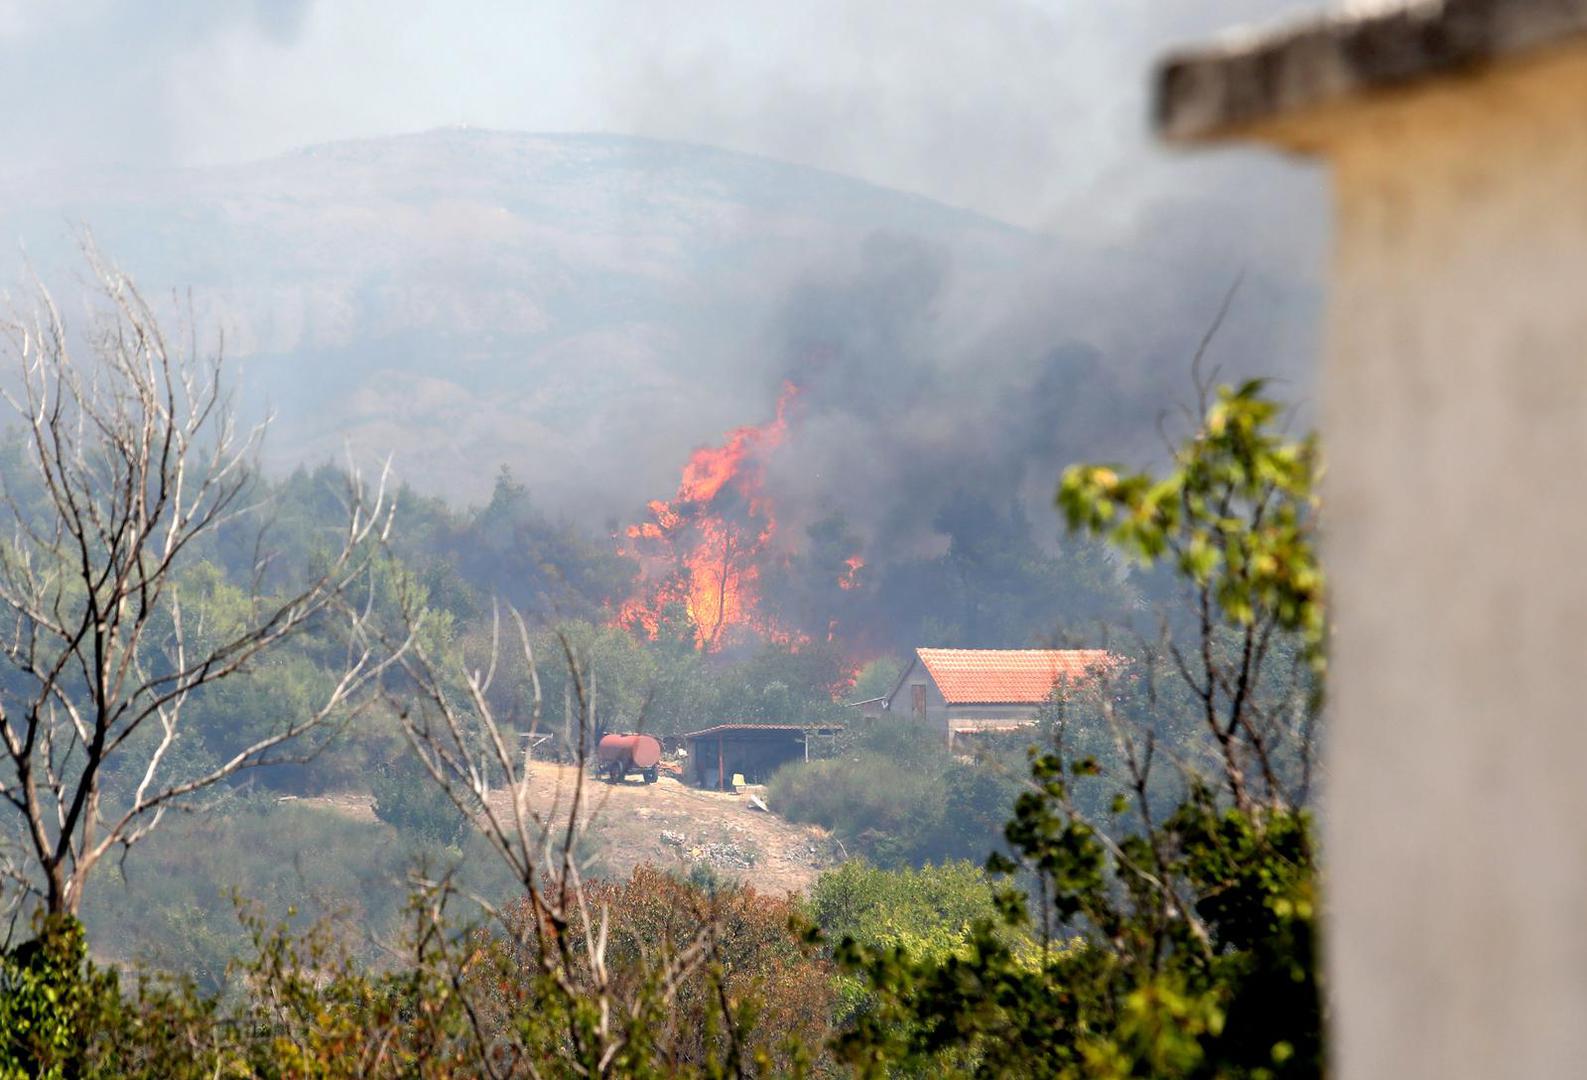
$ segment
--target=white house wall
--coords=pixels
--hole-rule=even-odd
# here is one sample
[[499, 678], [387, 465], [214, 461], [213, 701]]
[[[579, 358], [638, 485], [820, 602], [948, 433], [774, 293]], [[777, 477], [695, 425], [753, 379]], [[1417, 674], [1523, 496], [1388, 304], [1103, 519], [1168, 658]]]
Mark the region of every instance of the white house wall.
[[1039, 705], [949, 705], [922, 662], [916, 657], [911, 663], [896, 690], [889, 698], [887, 715], [896, 719], [915, 720], [912, 705], [913, 686], [922, 685], [926, 688], [926, 713], [921, 727], [947, 744], [950, 731], [975, 730], [983, 726], [1034, 721]]

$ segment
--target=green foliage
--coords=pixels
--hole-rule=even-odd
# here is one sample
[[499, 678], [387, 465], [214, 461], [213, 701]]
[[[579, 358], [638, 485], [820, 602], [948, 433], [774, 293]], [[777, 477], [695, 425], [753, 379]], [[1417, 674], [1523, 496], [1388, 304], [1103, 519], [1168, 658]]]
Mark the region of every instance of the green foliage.
[[[848, 692], [852, 675], [839, 649], [827, 644], [810, 644], [797, 649], [771, 641], [742, 657], [706, 657], [686, 641], [645, 641], [618, 627], [576, 621], [563, 623], [534, 636], [542, 696], [542, 730], [561, 732], [565, 715], [577, 718], [579, 693], [589, 694], [593, 675], [598, 723], [608, 731], [642, 730], [659, 735], [673, 735], [724, 722], [828, 725], [848, 719], [835, 698]], [[519, 655], [505, 655], [500, 659], [491, 702], [501, 715], [526, 728], [532, 694], [528, 672]], [[487, 644], [476, 631], [464, 644], [482, 653]], [[580, 669], [576, 682], [566, 661], [571, 653]]]
[[592, 885], [587, 900], [604, 914], [599, 972], [577, 961], [591, 944], [582, 924], [567, 927], [565, 960], [549, 970], [534, 962], [535, 937], [527, 904], [496, 925], [455, 926], [446, 921], [446, 887], [413, 894], [401, 928], [386, 940], [402, 960], [385, 971], [357, 960], [329, 924], [270, 919], [257, 907], [240, 908], [244, 947], [233, 967], [233, 994], [199, 992], [190, 982], [145, 975], [124, 991], [115, 974], [88, 961], [80, 927], [68, 920], [42, 927], [37, 937], [0, 958], [0, 1078], [195, 1080], [202, 1078], [453, 1078], [496, 1077], [800, 1075], [813, 1066], [831, 1066], [822, 1047], [833, 1005], [830, 964], [793, 930], [799, 902], [729, 885], [707, 894], [652, 868], [642, 867], [629, 882]]
[[837, 699], [847, 696], [852, 684], [852, 672], [839, 647], [824, 643], [810, 643], [798, 648], [769, 642], [745, 659], [717, 672], [714, 708], [718, 722], [791, 723], [811, 726], [840, 724], [847, 718]]
[[81, 1075], [82, 1036], [91, 1024], [100, 996], [114, 993], [114, 979], [86, 972], [86, 946], [82, 926], [66, 915], [39, 919], [33, 938], [10, 950], [0, 950], [0, 1080], [54, 1080]]
[[[549, 938], [576, 958], [602, 942], [602, 963], [538, 967], [528, 944], [543, 914], [518, 910], [516, 925], [454, 926], [442, 914], [449, 887], [508, 898], [512, 887], [463, 835], [464, 817], [399, 749], [378, 715], [318, 747], [315, 761], [260, 774], [259, 782], [297, 791], [361, 782], [373, 790], [376, 821], [234, 790], [152, 835], [126, 864], [123, 890], [91, 894], [83, 911], [102, 961], [145, 961], [183, 977], [146, 976], [127, 986], [89, 961], [76, 924], [50, 925], [0, 957], [0, 1080], [16, 1076], [461, 1076], [522, 1074], [528, 1061], [543, 1075], [713, 1076], [848, 1067], [863, 1075], [1267, 1078], [1318, 1075], [1323, 1061], [1317, 954], [1317, 858], [1304, 781], [1316, 683], [1284, 678], [1320, 655], [1325, 623], [1311, 536], [1316, 448], [1271, 434], [1278, 410], [1252, 385], [1224, 392], [1165, 479], [1082, 466], [1067, 472], [1058, 500], [1075, 531], [1106, 538], [1130, 559], [1170, 561], [1190, 588], [1189, 617], [1173, 621], [1196, 640], [1139, 647], [1095, 694], [1054, 697], [1038, 722], [1047, 745], [1016, 770], [1002, 747], [966, 763], [904, 722], [878, 721], [835, 758], [779, 772], [770, 801], [789, 818], [827, 825], [858, 860], [822, 876], [806, 908], [715, 880], [683, 881], [650, 869], [589, 888], [590, 920], [556, 923]], [[490, 645], [489, 593], [573, 614], [556, 630], [536, 629], [545, 726], [561, 720], [565, 651], [596, 677], [603, 721], [670, 734], [726, 720], [816, 724], [844, 717], [835, 700], [890, 690], [897, 664], [873, 663], [854, 680], [840, 649], [822, 644], [704, 657], [680, 621], [651, 643], [605, 625], [603, 602], [623, 589], [630, 568], [568, 527], [545, 519], [505, 473], [489, 506], [468, 515], [414, 499], [417, 528], [380, 567], [372, 598], [382, 619], [409, 601], [427, 609], [427, 652], [471, 656]], [[890, 597], [914, 643], [1027, 644], [1035, 627], [1129, 610], [1137, 599], [1106, 552], [1079, 537], [1047, 553], [1020, 514], [967, 500], [942, 516], [950, 551], [838, 586], [855, 542], [840, 519], [820, 523], [773, 598], [808, 621]], [[318, 697], [337, 643], [316, 631], [258, 671], [192, 701], [193, 735], [171, 749], [201, 764], [290, 721]], [[229, 534], [196, 552], [179, 585], [191, 625], [218, 632], [245, 615], [248, 560]], [[264, 585], [279, 592], [315, 557], [317, 534], [336, 515], [330, 471], [299, 472], [267, 491], [280, 502], [283, 550]], [[507, 650], [490, 692], [499, 716], [527, 725], [534, 695], [527, 666]], [[412, 899], [397, 874], [417, 857], [440, 886]], [[832, 947], [825, 957], [806, 948], [788, 926], [810, 919]], [[241, 927], [221, 908], [233, 888], [260, 900]], [[112, 801], [136, 780], [136, 751], [106, 793]], [[405, 937], [398, 958], [369, 947]], [[799, 575], [826, 583], [801, 598]]]
[[[1038, 754], [1032, 764], [1033, 789], [1020, 796], [1007, 834], [1018, 859], [997, 858], [992, 865], [1007, 873], [1021, 868], [1040, 885], [1029, 892], [1008, 884], [996, 894], [997, 918], [980, 917], [947, 954], [872, 932], [871, 941], [848, 939], [836, 952], [847, 970], [862, 976], [873, 1007], [860, 1012], [839, 1043], [841, 1055], [864, 1075], [954, 1067], [982, 1076], [1129, 1077], [1201, 1076], [1268, 1077], [1318, 1075], [1322, 1051], [1316, 946], [1315, 851], [1306, 814], [1289, 812], [1259, 817], [1222, 807], [1201, 787], [1160, 827], [1112, 845], [1091, 825], [1067, 814], [1068, 788], [1096, 779], [1090, 769]], [[1042, 950], [1019, 944], [1028, 933], [1048, 943]], [[1170, 881], [1176, 908], [1152, 882]]]
[[1244, 628], [1258, 622], [1259, 612], [1271, 614], [1284, 629], [1302, 632], [1310, 645], [1320, 649], [1324, 629], [1323, 578], [1311, 540], [1310, 516], [1315, 507], [1313, 488], [1319, 468], [1315, 438], [1290, 441], [1269, 430], [1280, 414], [1279, 405], [1261, 395], [1265, 385], [1260, 380], [1220, 390], [1197, 436], [1186, 441], [1175, 457], [1176, 470], [1161, 479], [1145, 473], [1123, 474], [1108, 465], [1075, 465], [1066, 470], [1056, 499], [1072, 529], [1108, 537], [1119, 549], [1144, 563], [1171, 556], [1181, 574], [1197, 586], [1206, 586], [1229, 624]]
[[450, 845], [457, 840], [468, 821], [443, 789], [410, 757], [405, 755], [378, 768], [371, 781], [374, 812], [379, 819], [422, 842]]
[[901, 867], [964, 859], [980, 861], [999, 844], [1002, 824], [1018, 786], [1012, 771], [996, 758], [967, 763], [951, 756], [937, 740], [924, 737], [909, 720], [875, 720], [848, 752], [832, 759], [785, 767], [772, 776], [770, 803], [789, 820], [818, 824], [832, 831], [852, 854], [864, 857], [882, 867]]
[[653, 977], [656, 956], [683, 949], [710, 927], [709, 963], [684, 981], [663, 1015], [653, 1020], [668, 1042], [672, 1065], [684, 1072], [723, 1067], [734, 1053], [723, 1027], [721, 995], [751, 1008], [735, 1010], [742, 1056], [760, 1072], [781, 1073], [808, 1056], [822, 1056], [832, 1017], [833, 998], [831, 965], [793, 931], [803, 911], [797, 898], [765, 896], [748, 887], [719, 883], [706, 891], [650, 866], [640, 866], [625, 882], [600, 882], [590, 888], [589, 904], [610, 913], [611, 927], [606, 957], [613, 977], [628, 998], [640, 997], [642, 982]]
[[767, 609], [781, 625], [798, 630], [817, 642], [835, 636], [846, 639], [864, 627], [875, 592], [869, 588], [871, 575], [862, 558], [864, 542], [842, 514], [831, 514], [811, 524], [806, 530], [802, 549], [768, 567], [760, 587]]
[[[215, 1078], [401, 1076], [466, 1076], [463, 1024], [454, 995], [450, 1001], [439, 973], [422, 965], [400, 977], [372, 975], [355, 968], [329, 938], [312, 929], [305, 934], [247, 913], [243, 921], [254, 948], [238, 968], [238, 983], [248, 992], [230, 1001], [200, 993], [187, 981], [144, 976], [126, 993], [115, 974], [87, 961], [75, 922], [49, 928], [5, 957], [5, 976], [23, 973], [23, 987], [38, 987], [45, 1024], [40, 1028], [18, 1028], [0, 1000], [0, 1077], [95, 1078], [99, 1080], [211, 1080]], [[29, 1037], [48, 1030], [50, 1040]]]
[[598, 616], [607, 600], [625, 595], [635, 573], [633, 563], [617, 554], [606, 538], [586, 532], [567, 520], [554, 520], [534, 505], [527, 490], [502, 466], [490, 502], [460, 529], [450, 554], [462, 576], [487, 597], [495, 597], [526, 611], [555, 611], [570, 619], [591, 619]]
[[[994, 885], [986, 873], [967, 861], [911, 869], [887, 870], [874, 867], [861, 860], [852, 860], [820, 876], [811, 892], [809, 906], [815, 929], [828, 941], [845, 948], [855, 945], [868, 950], [897, 950], [913, 963], [939, 963], [968, 954], [975, 925], [996, 917]], [[864, 979], [850, 972], [836, 976], [837, 1018], [844, 1028], [852, 1025], [856, 1017], [876, 1007], [876, 1001]]]
[[175, 816], [136, 848], [119, 870], [108, 871], [103, 888], [89, 893], [82, 913], [97, 959], [187, 976], [204, 995], [236, 990], [227, 965], [247, 948], [250, 939], [237, 921], [233, 895], [246, 896], [262, 916], [292, 924], [319, 923], [327, 933], [335, 930], [355, 960], [380, 967], [390, 960], [378, 944], [399, 938], [412, 869], [421, 865], [429, 876], [452, 872], [463, 885], [484, 895], [500, 895], [511, 884], [483, 843], [470, 833], [448, 849], [426, 838], [356, 814], [358, 808], [255, 795], [211, 802], [198, 813]]
[[941, 961], [960, 952], [968, 941], [973, 924], [996, 916], [994, 882], [982, 869], [967, 861], [892, 870], [874, 867], [861, 860], [851, 860], [821, 875], [811, 892], [810, 905], [815, 923], [831, 941], [851, 940], [869, 948], [899, 946], [917, 959]]
[[857, 702], [883, 697], [890, 693], [903, 675], [906, 663], [897, 656], [887, 655], [872, 660], [862, 665], [856, 676], [851, 696]]
[[[579, 694], [589, 694], [593, 673], [599, 721], [609, 730], [667, 730], [657, 726], [655, 694], [660, 658], [642, 641], [621, 628], [582, 621], [567, 621], [536, 635], [534, 645], [543, 698], [542, 728], [560, 732], [564, 721], [564, 703], [571, 702], [572, 716], [577, 717]], [[515, 650], [501, 658], [495, 704], [503, 716], [512, 717], [527, 727], [533, 692], [527, 668]], [[576, 686], [567, 657], [570, 652], [579, 666]]]
[[[987, 865], [1008, 879], [996, 892], [997, 917], [976, 920], [963, 944], [947, 956], [927, 957], [881, 940], [846, 939], [835, 952], [844, 970], [863, 979], [870, 1003], [838, 1041], [840, 1056], [864, 1076], [964, 1072], [981, 1076], [1274, 1078], [1318, 1076], [1323, 1069], [1322, 998], [1317, 955], [1317, 857], [1303, 779], [1311, 746], [1309, 721], [1292, 731], [1279, 722], [1292, 701], [1314, 711], [1318, 699], [1301, 664], [1298, 696], [1275, 689], [1267, 667], [1284, 659], [1286, 633], [1300, 638], [1291, 654], [1318, 657], [1325, 632], [1320, 576], [1310, 538], [1314, 447], [1283, 442], [1267, 430], [1278, 410], [1251, 385], [1221, 392], [1202, 429], [1180, 452], [1175, 473], [1160, 480], [1087, 465], [1068, 470], [1058, 498], [1074, 527], [1105, 533], [1133, 557], [1150, 560], [1169, 553], [1191, 588], [1193, 643], [1162, 646], [1179, 676], [1176, 693], [1158, 683], [1165, 660], [1149, 652], [1106, 680], [1086, 711], [1057, 698], [1041, 719], [1054, 748], [1031, 751], [1029, 778], [1005, 830], [1008, 847]], [[1178, 794], [1152, 769], [1158, 745], [1169, 745], [1181, 765]], [[1258, 762], [1264, 779], [1254, 786], [1245, 771]]]
[[1136, 596], [1104, 549], [1078, 536], [1067, 539], [1055, 552], [1040, 539], [1021, 503], [999, 504], [980, 494], [963, 493], [948, 501], [932, 525], [948, 539], [948, 550], [939, 556], [897, 561], [880, 570], [878, 607], [887, 614], [894, 646], [908, 649], [923, 646], [1026, 648], [1051, 639], [1061, 629], [1092, 631], [1098, 623], [1122, 621], [1135, 606]]

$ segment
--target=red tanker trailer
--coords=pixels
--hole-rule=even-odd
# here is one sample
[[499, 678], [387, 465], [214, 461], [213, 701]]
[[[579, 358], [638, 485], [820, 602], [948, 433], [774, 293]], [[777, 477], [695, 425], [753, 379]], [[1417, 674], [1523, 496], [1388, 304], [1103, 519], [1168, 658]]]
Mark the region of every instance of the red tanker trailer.
[[600, 739], [596, 749], [597, 771], [612, 783], [620, 782], [631, 772], [641, 772], [646, 784], [657, 782], [662, 745], [654, 737], [642, 734], [607, 734]]

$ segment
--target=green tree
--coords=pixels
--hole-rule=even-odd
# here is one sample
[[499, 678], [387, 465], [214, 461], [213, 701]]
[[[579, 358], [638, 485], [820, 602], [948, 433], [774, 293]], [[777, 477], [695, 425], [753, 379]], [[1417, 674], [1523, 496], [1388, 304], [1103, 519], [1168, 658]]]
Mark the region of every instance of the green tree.
[[869, 700], [887, 695], [895, 688], [903, 674], [906, 666], [904, 661], [895, 656], [887, 655], [866, 662], [857, 673], [851, 695], [854, 700]]
[[66, 915], [42, 917], [40, 923], [52, 918], [56, 925], [36, 927], [33, 938], [10, 950], [0, 950], [0, 1080], [60, 1080], [82, 1074], [82, 1040], [102, 996], [114, 992], [114, 980], [87, 968], [86, 945], [80, 923]]
[[853, 641], [861, 630], [873, 595], [871, 576], [862, 556], [864, 541], [841, 513], [833, 513], [807, 526], [803, 549], [768, 568], [762, 588], [769, 611], [779, 625], [800, 631], [814, 641]]
[[[848, 970], [863, 975], [875, 1003], [839, 1041], [842, 1056], [865, 1075], [951, 1067], [987, 1076], [1024, 1075], [1078, 1077], [1317, 1076], [1323, 1065], [1321, 989], [1317, 967], [1317, 855], [1307, 801], [1325, 617], [1313, 542], [1316, 451], [1312, 440], [1289, 442], [1271, 431], [1279, 412], [1254, 383], [1221, 391], [1165, 478], [1082, 465], [1067, 471], [1057, 499], [1072, 527], [1108, 536], [1133, 559], [1172, 557], [1188, 589], [1195, 637], [1164, 644], [1185, 694], [1157, 696], [1148, 670], [1142, 703], [1155, 710], [1189, 709], [1188, 723], [1169, 726], [1202, 746], [1160, 744], [1163, 726], [1126, 708], [1119, 672], [1098, 681], [1092, 712], [1115, 745], [1105, 761], [1064, 744], [1075, 720], [1056, 717], [1057, 744], [1031, 753], [1030, 779], [1005, 830], [1010, 850], [988, 864], [1008, 879], [997, 893], [998, 919], [977, 921], [964, 948], [946, 959], [921, 959], [904, 950], [846, 937], [837, 954]], [[1155, 775], [1169, 756], [1182, 762], [1180, 797], [1165, 815]], [[1271, 671], [1281, 640], [1301, 662], [1280, 665], [1297, 684], [1281, 694]], [[1106, 815], [1085, 812], [1085, 789], [1100, 784], [1112, 793]], [[1009, 931], [1033, 936], [1035, 952], [1010, 942]]]
[[[22, 434], [23, 467], [0, 478], [0, 507], [13, 519], [0, 552], [0, 666], [10, 670], [0, 685], [0, 825], [19, 842], [0, 844], [0, 901], [26, 898], [52, 915], [76, 915], [95, 866], [145, 837], [171, 808], [248, 770], [277, 760], [294, 742], [347, 709], [390, 660], [372, 646], [364, 613], [351, 598], [368, 582], [371, 561], [391, 522], [384, 486], [368, 492], [354, 478], [342, 506], [341, 524], [315, 565], [280, 593], [267, 590], [260, 541], [245, 597], [188, 558], [229, 522], [251, 517], [247, 501], [262, 429], [238, 425], [227, 389], [222, 358], [169, 342], [153, 309], [129, 280], [88, 250], [99, 287], [98, 308], [84, 313], [89, 348], [81, 357], [55, 303], [39, 285], [33, 312], [4, 328], [18, 386], [10, 396]], [[187, 708], [203, 695], [317, 632], [333, 635], [340, 645], [328, 693], [292, 719], [216, 760], [171, 751], [193, 726]], [[138, 762], [137, 781], [113, 790], [115, 774], [128, 757]]]
[[927, 863], [967, 859], [982, 860], [1002, 843], [1001, 829], [1018, 788], [1013, 771], [993, 754], [970, 762], [953, 758], [938, 740], [922, 739], [916, 725], [905, 719], [872, 720], [842, 753], [830, 759], [785, 767], [772, 776], [770, 794], [773, 807], [790, 820], [815, 823], [832, 831], [849, 852], [888, 868], [917, 867]]
[[589, 536], [570, 522], [553, 518], [535, 506], [527, 490], [503, 465], [490, 500], [462, 530], [452, 553], [464, 577], [483, 593], [528, 612], [554, 612], [563, 619], [596, 619], [608, 603], [626, 596], [635, 577], [635, 566], [602, 538]]
[[1122, 579], [1117, 564], [1101, 546], [1081, 536], [1071, 536], [1054, 549], [1042, 542], [1021, 502], [999, 503], [979, 493], [961, 493], [948, 501], [932, 523], [948, 541], [948, 550], [940, 556], [895, 561], [882, 571], [876, 601], [897, 628], [893, 643], [902, 648], [926, 646], [1022, 648], [1050, 640], [1061, 631], [1090, 631], [1101, 621], [1118, 622], [1135, 607], [1134, 590]]
[[436, 785], [407, 754], [379, 767], [370, 782], [375, 816], [402, 832], [424, 841], [448, 845], [457, 840], [467, 820], [447, 794]]
[[818, 725], [838, 724], [846, 717], [838, 701], [852, 687], [852, 672], [841, 650], [830, 642], [811, 642], [798, 647], [769, 642], [743, 660], [719, 671], [716, 678], [718, 687], [717, 707], [721, 720], [737, 722]]

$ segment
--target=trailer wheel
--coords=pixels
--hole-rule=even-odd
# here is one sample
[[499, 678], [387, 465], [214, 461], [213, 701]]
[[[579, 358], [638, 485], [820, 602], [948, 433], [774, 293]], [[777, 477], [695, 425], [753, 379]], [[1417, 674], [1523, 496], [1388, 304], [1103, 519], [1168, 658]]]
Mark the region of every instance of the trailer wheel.
[[643, 775], [644, 781], [647, 785], [656, 783], [658, 779], [658, 772], [656, 768], [645, 769]]
[[621, 762], [614, 762], [610, 767], [608, 773], [608, 782], [614, 784], [621, 783], [625, 776], [626, 771]]

